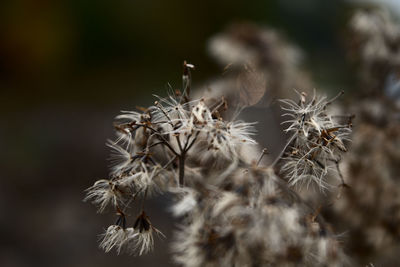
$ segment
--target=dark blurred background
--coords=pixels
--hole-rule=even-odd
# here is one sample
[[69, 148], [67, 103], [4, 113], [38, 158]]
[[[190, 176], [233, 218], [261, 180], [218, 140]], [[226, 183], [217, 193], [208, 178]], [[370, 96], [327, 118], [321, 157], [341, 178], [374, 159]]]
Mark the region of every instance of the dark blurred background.
[[169, 196], [163, 195], [153, 199], [149, 205], [155, 207], [149, 213], [153, 222], [168, 238], [156, 241], [154, 253], [140, 257], [103, 253], [98, 247], [98, 236], [115, 218], [110, 214], [99, 215], [91, 204], [82, 202], [84, 191], [97, 179], [106, 178], [108, 171], [108, 150], [105, 145], [106, 138], [113, 138], [113, 118], [122, 110], [133, 110], [137, 105], [146, 106], [152, 103], [152, 94], [165, 95], [168, 82], [176, 89], [181, 83], [181, 65], [185, 59], [197, 66], [193, 74], [195, 86], [206, 83], [208, 79], [222, 75], [222, 70], [207, 54], [207, 40], [233, 22], [250, 22], [275, 28], [290, 41], [298, 45], [305, 53], [305, 63], [318, 87], [350, 90], [352, 76], [342, 66], [345, 57], [341, 41], [346, 21], [354, 7], [353, 2], [309, 0], [305, 1], [226, 1], [185, 1], [171, 0], [127, 1], [76, 0], [64, 1], [28, 0], [5, 1], [0, 3], [0, 149], [1, 184], [0, 189], [0, 266], [172, 266], [168, 246], [176, 223], [168, 212]]

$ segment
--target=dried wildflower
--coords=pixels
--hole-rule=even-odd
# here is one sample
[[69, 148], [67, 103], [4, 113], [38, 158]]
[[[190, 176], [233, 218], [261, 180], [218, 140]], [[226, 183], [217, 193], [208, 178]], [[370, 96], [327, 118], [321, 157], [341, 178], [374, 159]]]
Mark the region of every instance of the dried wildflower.
[[400, 32], [398, 22], [392, 18], [389, 11], [382, 9], [372, 9], [368, 11], [362, 10], [357, 10], [352, 17], [349, 24], [350, 37], [349, 44], [349, 54], [356, 67], [356, 71], [359, 75], [359, 83], [360, 87], [359, 94], [366, 96], [372, 94], [377, 95], [381, 95], [385, 85], [392, 75], [396, 75], [400, 66]]
[[134, 232], [133, 228], [122, 228], [121, 226], [117, 225], [113, 225], [109, 226], [102, 238], [102, 240], [100, 244], [100, 248], [101, 248], [106, 252], [108, 252], [112, 250], [110, 249], [116, 248], [118, 255], [123, 247], [123, 246], [127, 244], [127, 243], [133, 234], [134, 236]]
[[[329, 210], [333, 226], [339, 231], [347, 231], [346, 239], [349, 249], [349, 254], [361, 264], [367, 259], [373, 261], [376, 266], [396, 265], [400, 263], [397, 255], [400, 232], [398, 226], [400, 222], [400, 203], [399, 198], [400, 192], [398, 159], [400, 158], [399, 147], [400, 125], [399, 121], [392, 120], [389, 124], [383, 125], [362, 115], [357, 121], [357, 125], [354, 129], [352, 148], [341, 162], [343, 172], [346, 177], [346, 183], [351, 187], [342, 191], [341, 198], [335, 201], [333, 207]], [[390, 116], [395, 110], [386, 103], [381, 104], [386, 116]], [[359, 103], [355, 108], [362, 109], [364, 103]], [[368, 108], [368, 112], [373, 112], [373, 109]], [[375, 99], [375, 103], [380, 102]]]
[[132, 152], [133, 151], [129, 152], [123, 148], [116, 144], [115, 144], [111, 141], [109, 141], [107, 145], [112, 149], [111, 157], [110, 158], [112, 165], [112, 173], [116, 175], [120, 174], [124, 172], [129, 171], [131, 164], [133, 160], [132, 156]]
[[[288, 131], [295, 135], [286, 147], [285, 162], [282, 167], [274, 164], [267, 168], [259, 167], [260, 159], [254, 138], [254, 124], [224, 117], [220, 113], [228, 106], [225, 97], [215, 101], [204, 98], [192, 100], [190, 94], [191, 83], [190, 74], [191, 65], [184, 62], [183, 91], [177, 91], [166, 98], [159, 97], [152, 107], [132, 112], [126, 111], [116, 118], [119, 122], [115, 125], [118, 140], [107, 142], [112, 150], [112, 168], [110, 180], [101, 180], [88, 190], [87, 199], [91, 199], [103, 211], [107, 205], [114, 207], [119, 217], [116, 223], [107, 229], [99, 246], [107, 252], [114, 248], [119, 253], [123, 250], [140, 255], [149, 252], [154, 246], [154, 234], [164, 236], [151, 222], [145, 211], [145, 202], [152, 191], [167, 190], [175, 195], [177, 201], [172, 210], [175, 215], [181, 217], [182, 224], [174, 248], [175, 260], [184, 266], [222, 266], [331, 265], [345, 265], [345, 258], [333, 235], [319, 217], [311, 208], [307, 206], [279, 175], [280, 171], [285, 171], [290, 185], [309, 181], [315, 181], [325, 187], [324, 177], [332, 161], [338, 162], [338, 153], [345, 150], [344, 142], [347, 138], [348, 128], [340, 125], [327, 114], [326, 107], [331, 103], [324, 98], [313, 98], [309, 103], [302, 94], [299, 104], [289, 100], [284, 101], [290, 118]], [[133, 223], [133, 227], [126, 228], [125, 211], [135, 204], [137, 199], [141, 199], [140, 212]], [[264, 148], [262, 156], [266, 153]]]
[[137, 217], [133, 227], [126, 228], [126, 219], [124, 214], [120, 214], [117, 221], [115, 225], [110, 225], [104, 234], [103, 233], [102, 240], [99, 246], [107, 252], [115, 248], [118, 254], [119, 254], [124, 247], [127, 251], [133, 254], [137, 252], [140, 256], [141, 255], [148, 252], [153, 249], [154, 245], [153, 232], [154, 232], [158, 235], [165, 237], [161, 232], [152, 225], [147, 215], [146, 215], [144, 211]]
[[324, 180], [329, 170], [336, 169], [336, 165], [340, 160], [340, 154], [346, 151], [344, 143], [349, 140], [349, 134], [351, 130], [350, 125], [344, 125], [334, 120], [332, 116], [327, 112], [327, 108], [337, 97], [329, 101], [325, 98], [318, 98], [314, 96], [311, 101], [307, 102], [305, 94], [299, 94], [300, 98], [298, 103], [291, 100], [280, 100], [284, 105], [283, 110], [288, 111], [283, 115], [291, 118], [283, 123], [289, 124], [285, 131], [293, 134], [288, 143], [288, 150], [284, 159], [285, 162], [281, 169], [285, 174], [290, 184], [294, 185], [304, 183], [309, 185], [312, 180], [317, 183], [320, 188], [326, 188], [329, 184]]
[[244, 143], [251, 144], [257, 144], [250, 136], [254, 134], [253, 123], [235, 122], [227, 122], [216, 120], [211, 124], [203, 130], [208, 134], [206, 138], [208, 145], [208, 149], [214, 153], [220, 153], [227, 158], [231, 158], [236, 156], [237, 146], [238, 146]]
[[97, 212], [103, 212], [108, 205], [113, 205], [111, 206], [117, 207], [122, 201], [122, 194], [123, 192], [119, 189], [118, 184], [113, 181], [106, 180], [102, 179], [95, 182], [93, 186], [87, 189], [87, 196], [83, 201], [92, 200], [92, 203], [99, 207]]
[[[229, 178], [214, 186], [196, 187], [199, 196], [197, 203], [187, 215], [185, 223], [176, 234], [176, 241], [173, 246], [176, 262], [185, 266], [293, 266], [297, 265], [336, 266], [342, 266], [347, 264], [347, 259], [341, 251], [335, 238], [317, 218], [309, 219], [311, 211], [274, 173], [272, 169], [253, 168], [247, 169], [238, 168], [232, 172]], [[177, 207], [183, 205], [178, 201]]]
[[397, 25], [390, 19], [389, 11], [381, 9], [383, 10], [374, 10], [370, 12], [364, 11], [357, 11], [351, 19], [350, 24], [351, 29], [357, 34], [360, 39], [360, 50], [362, 58], [366, 64], [370, 64], [376, 61], [382, 61], [389, 60], [395, 64], [400, 64], [400, 55], [395, 48], [398, 47], [398, 41], [400, 37], [400, 31]]
[[138, 251], [138, 254], [141, 255], [148, 252], [152, 249], [154, 245], [153, 232], [164, 237], [165, 237], [161, 232], [152, 225], [147, 215], [146, 215], [144, 211], [137, 217], [133, 227], [137, 233], [135, 235], [130, 237], [131, 241], [131, 245], [130, 248], [132, 252]]
[[[329, 216], [330, 225], [335, 232], [346, 232], [342, 242], [346, 246], [348, 255], [352, 257], [354, 266], [396, 266], [400, 264], [398, 255], [399, 247], [400, 203], [399, 199], [400, 191], [399, 177], [400, 141], [399, 106], [395, 104], [398, 100], [397, 93], [397, 84], [399, 64], [399, 51], [400, 43], [398, 22], [387, 12], [376, 9], [356, 11], [349, 23], [350, 36], [352, 44], [348, 52], [358, 64], [353, 65], [358, 76], [359, 90], [348, 96], [347, 102], [352, 105], [339, 105], [335, 103], [336, 109], [349, 114], [356, 114], [357, 118], [352, 131], [352, 145], [348, 152], [342, 155], [340, 167], [348, 185], [329, 195], [332, 204], [322, 207], [321, 212]], [[314, 194], [308, 194], [309, 202], [321, 203], [323, 198]], [[322, 249], [327, 246], [337, 246], [333, 241], [321, 240], [318, 246]], [[326, 260], [332, 257], [332, 248], [315, 260]], [[334, 136], [339, 132], [333, 132]]]

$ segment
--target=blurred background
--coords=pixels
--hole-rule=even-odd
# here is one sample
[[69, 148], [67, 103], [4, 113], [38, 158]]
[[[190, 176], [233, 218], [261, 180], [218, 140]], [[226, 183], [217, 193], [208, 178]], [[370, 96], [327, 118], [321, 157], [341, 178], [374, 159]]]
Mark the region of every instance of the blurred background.
[[[105, 145], [106, 138], [113, 138], [113, 118], [122, 110], [131, 110], [138, 106], [147, 106], [153, 102], [152, 94], [165, 95], [168, 83], [174, 88], [180, 88], [182, 61], [187, 60], [196, 66], [193, 76], [194, 87], [207, 84], [210, 79], [222, 76], [223, 70], [207, 53], [208, 39], [234, 22], [248, 22], [275, 28], [288, 40], [298, 46], [303, 51], [305, 68], [310, 71], [317, 88], [352, 91], [353, 76], [344, 65], [345, 55], [343, 45], [344, 27], [355, 6], [365, 5], [364, 2], [304, 0], [254, 1], [188, 1], [168, 0], [131, 1], [72, 0], [68, 1], [28, 0], [4, 1], [0, 5], [0, 149], [1, 184], [0, 189], [0, 266], [173, 266], [168, 247], [176, 223], [168, 212], [169, 196], [163, 195], [153, 199], [149, 205], [153, 207], [149, 212], [152, 221], [168, 238], [156, 241], [154, 252], [142, 257], [118, 256], [113, 252], [106, 254], [98, 248], [98, 236], [115, 218], [110, 214], [99, 215], [91, 204], [82, 202], [84, 191], [97, 179], [106, 178], [108, 173], [108, 150]], [[397, 1], [386, 1], [393, 5]]]

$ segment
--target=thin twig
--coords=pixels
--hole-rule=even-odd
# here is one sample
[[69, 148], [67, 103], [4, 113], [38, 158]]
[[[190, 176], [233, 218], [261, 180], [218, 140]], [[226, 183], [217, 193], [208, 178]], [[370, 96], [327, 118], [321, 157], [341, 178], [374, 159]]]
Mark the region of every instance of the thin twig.
[[268, 154], [268, 152], [267, 148], [264, 148], [262, 151], [260, 156], [256, 163], [256, 167], [257, 166], [259, 165], [261, 161], [264, 156], [264, 155]]
[[148, 190], [146, 187], [142, 201], [141, 210], [143, 213], [144, 211], [144, 207], [145, 201], [147, 197]]
[[162, 168], [165, 169], [173, 162], [176, 160], [177, 156], [174, 156], [171, 160], [166, 163]]
[[211, 112], [211, 114], [214, 114], [217, 110], [218, 112], [218, 110], [221, 106], [225, 105], [226, 101], [224, 97], [222, 95], [221, 99], [222, 98], [220, 103], [215, 107], [213, 109]]
[[274, 167], [279, 161], [282, 157], [286, 150], [295, 138], [296, 137], [296, 133], [294, 133], [286, 144], [277, 157], [274, 161], [270, 166], [270, 168], [274, 168]]
[[186, 155], [187, 154], [183, 153], [179, 156], [179, 186], [182, 187], [184, 186], [184, 182], [185, 168], [185, 159]]
[[325, 104], [325, 107], [333, 103], [334, 102], [340, 97], [344, 94], [344, 90], [343, 90], [340, 92], [334, 97]]
[[191, 143], [189, 145], [185, 150], [185, 152], [189, 151], [194, 144], [197, 139], [197, 138], [200, 133], [200, 131], [198, 131], [195, 136]]
[[335, 163], [337, 170], [338, 173], [341, 180], [341, 184], [339, 186], [339, 191], [336, 197], [338, 199], [340, 199], [342, 194], [342, 189], [345, 188], [350, 188], [350, 186], [345, 183], [343, 175], [339, 167], [339, 161], [336, 160]]

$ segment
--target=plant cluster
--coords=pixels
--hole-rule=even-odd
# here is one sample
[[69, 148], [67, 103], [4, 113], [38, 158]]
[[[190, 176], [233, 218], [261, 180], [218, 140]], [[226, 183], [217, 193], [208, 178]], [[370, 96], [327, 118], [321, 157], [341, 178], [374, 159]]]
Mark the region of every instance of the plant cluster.
[[[115, 127], [117, 138], [107, 143], [112, 151], [112, 166], [109, 179], [100, 180], [87, 190], [86, 200], [93, 202], [101, 213], [112, 210], [117, 214], [116, 222], [107, 228], [102, 236], [100, 247], [107, 251], [127, 252], [140, 255], [150, 251], [154, 245], [153, 235], [164, 236], [150, 221], [151, 212], [145, 209], [146, 199], [159, 192], [170, 192], [174, 199], [172, 212], [177, 218], [179, 225], [172, 243], [172, 251], [176, 262], [183, 266], [341, 266], [352, 265], [389, 266], [399, 264], [398, 258], [400, 230], [399, 150], [400, 122], [400, 81], [399, 74], [400, 30], [387, 11], [373, 10], [357, 11], [349, 22], [350, 37], [348, 51], [360, 91], [346, 98], [351, 105], [339, 105], [336, 101], [344, 92], [330, 99], [308, 89], [313, 87], [308, 77], [301, 69], [301, 51], [286, 42], [276, 31], [247, 24], [238, 24], [212, 38], [209, 46], [211, 54], [225, 67], [223, 77], [211, 81], [207, 87], [192, 91], [191, 74], [194, 66], [185, 62], [183, 68], [183, 86], [181, 90], [172, 90], [166, 98], [158, 97], [153, 106], [123, 113], [116, 118]], [[275, 127], [258, 118], [259, 123], [239, 121], [239, 110], [254, 108], [266, 112], [276, 112], [265, 103], [275, 104], [274, 98], [279, 98], [283, 115], [281, 120], [288, 138], [274, 158], [257, 141], [262, 141]], [[139, 213], [131, 219], [128, 211], [136, 209]], [[265, 131], [256, 135], [255, 126]], [[347, 232], [342, 239], [335, 233]], [[352, 114], [356, 114], [357, 120], [354, 127]], [[302, 88], [299, 92], [291, 88]]]
[[[318, 212], [304, 203], [291, 187], [297, 184], [307, 184], [314, 182], [323, 190], [328, 184], [324, 177], [331, 171], [332, 164], [338, 164], [351, 128], [350, 124], [344, 125], [337, 122], [327, 109], [335, 99], [329, 100], [315, 96], [309, 101], [305, 93], [299, 94], [299, 101], [282, 100], [289, 125], [286, 131], [292, 134], [282, 152], [271, 165], [265, 167], [260, 164], [262, 157], [268, 152], [259, 148], [253, 137], [255, 133], [254, 124], [229, 118], [228, 103], [224, 98], [214, 101], [204, 98], [192, 100], [190, 96], [192, 65], [184, 62], [183, 89], [174, 91], [168, 98], [158, 97], [153, 106], [136, 111], [126, 111], [117, 117], [116, 129], [117, 137], [115, 141], [107, 141], [112, 151], [112, 164], [110, 179], [98, 181], [88, 189], [86, 199], [98, 206], [98, 211], [103, 212], [110, 208], [115, 210], [117, 217], [115, 224], [109, 226], [102, 238], [100, 245], [107, 253], [114, 248], [118, 253], [124, 250], [141, 255], [152, 249], [154, 243], [153, 234], [162, 236], [161, 232], [153, 225], [145, 208], [145, 200], [154, 193], [162, 191], [172, 192], [177, 200], [172, 212], [182, 221], [173, 246], [176, 262], [186, 266], [249, 266], [304, 263], [337, 266], [344, 264], [347, 260], [341, 249], [335, 236], [319, 216]], [[133, 223], [128, 223], [128, 210], [138, 202], [140, 206], [140, 211]]]

